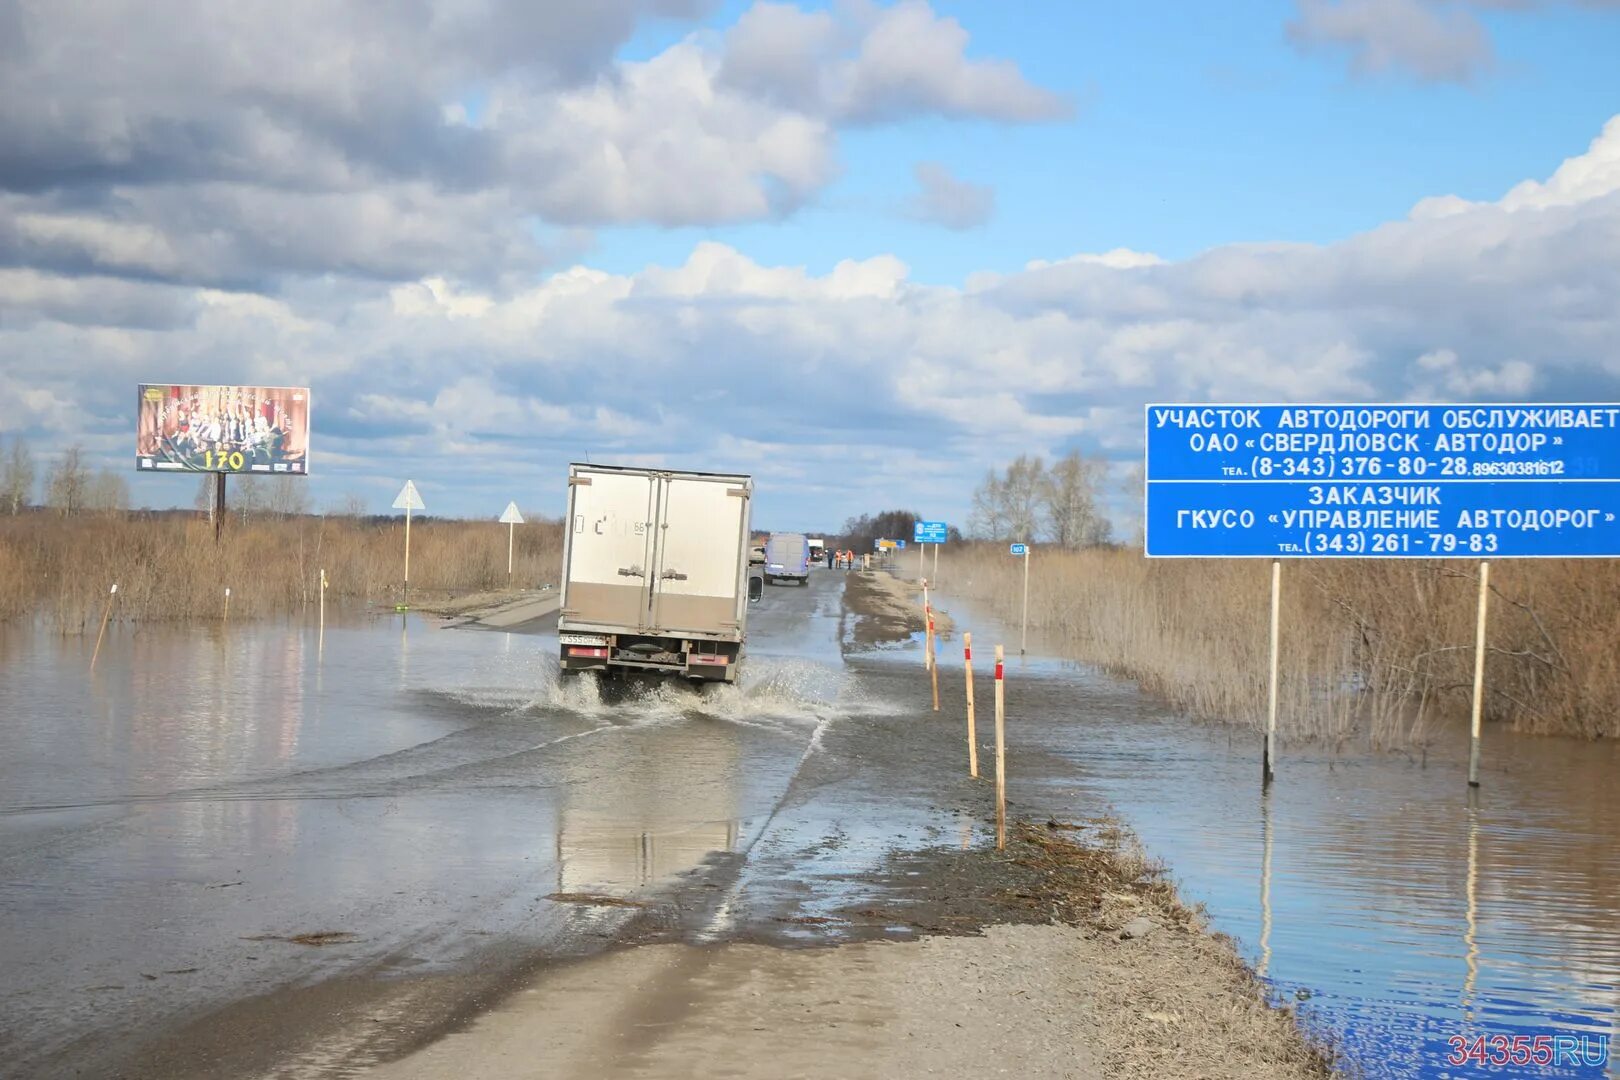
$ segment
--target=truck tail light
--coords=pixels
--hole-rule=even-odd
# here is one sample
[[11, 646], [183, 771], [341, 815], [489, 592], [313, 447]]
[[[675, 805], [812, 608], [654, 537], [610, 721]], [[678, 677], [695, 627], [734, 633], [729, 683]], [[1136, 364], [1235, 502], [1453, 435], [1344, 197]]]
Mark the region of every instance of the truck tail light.
[[689, 657], [689, 663], [696, 664], [705, 664], [724, 665], [730, 662], [730, 658], [724, 655], [692, 654]]
[[606, 647], [568, 646], [567, 655], [571, 657], [592, 658], [608, 658], [610, 650]]

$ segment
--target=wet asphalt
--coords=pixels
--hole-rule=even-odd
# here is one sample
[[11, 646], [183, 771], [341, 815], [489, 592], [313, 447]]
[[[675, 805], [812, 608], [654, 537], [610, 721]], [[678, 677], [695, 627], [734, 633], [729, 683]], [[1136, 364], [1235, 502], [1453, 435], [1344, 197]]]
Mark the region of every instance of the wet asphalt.
[[[991, 834], [990, 785], [968, 781], [960, 705], [934, 715], [916, 641], [889, 623], [867, 618], [843, 571], [816, 571], [808, 587], [772, 586], [750, 613], [749, 655], [742, 684], [696, 691], [663, 683], [604, 696], [592, 679], [557, 680], [554, 617], [507, 632], [441, 628], [434, 620], [376, 618], [329, 629], [313, 648], [308, 625], [244, 627], [232, 641], [194, 633], [114, 641], [102, 662], [109, 681], [56, 698], [69, 657], [33, 658], [30, 745], [47, 745], [45, 769], [13, 774], [0, 813], [0, 1045], [11, 1076], [337, 1075], [410, 1050], [458, 1026], [543, 969], [616, 946], [651, 940], [817, 945], [877, 936], [910, 937], [929, 927], [915, 891], [941, 885], [893, 865], [904, 852], [987, 848]], [[962, 697], [960, 674], [946, 674], [946, 692]], [[988, 722], [989, 680], [979, 690]]]

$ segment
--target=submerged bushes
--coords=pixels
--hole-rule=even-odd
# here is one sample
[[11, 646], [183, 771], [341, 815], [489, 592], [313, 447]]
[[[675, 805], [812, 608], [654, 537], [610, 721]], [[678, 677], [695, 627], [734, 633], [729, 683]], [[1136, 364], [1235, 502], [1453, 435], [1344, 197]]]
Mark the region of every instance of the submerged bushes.
[[[1279, 724], [1286, 732], [1340, 742], [1365, 736], [1380, 746], [1427, 742], [1438, 723], [1467, 713], [1472, 685], [1477, 577], [1472, 563], [1433, 561], [1293, 561], [1283, 564]], [[1267, 560], [1148, 561], [1137, 552], [1113, 547], [1069, 551], [1037, 548], [1031, 565], [1030, 623], [1070, 655], [1132, 680], [1198, 717], [1258, 724], [1263, 720], [1267, 687], [1270, 565]], [[1493, 563], [1485, 716], [1528, 732], [1620, 737], [1620, 567], [1607, 560], [1524, 560]], [[1023, 566], [1000, 545], [970, 545], [941, 560], [946, 588], [986, 602], [1014, 627], [1020, 612]]]
[[[303, 516], [228, 524], [218, 544], [208, 522], [187, 516], [64, 516], [38, 513], [0, 518], [0, 619], [38, 612], [54, 620], [63, 632], [76, 633], [97, 620], [112, 583], [119, 584], [117, 617], [144, 621], [219, 617], [225, 588], [231, 588], [231, 618], [290, 613], [317, 599], [319, 570], [327, 569], [329, 598], [393, 600], [399, 592], [403, 570], [403, 523]], [[507, 584], [507, 527], [494, 522], [428, 520], [412, 524], [411, 588], [433, 591], [500, 588]], [[520, 586], [556, 581], [562, 541], [559, 525], [541, 522], [517, 529], [513, 581]]]

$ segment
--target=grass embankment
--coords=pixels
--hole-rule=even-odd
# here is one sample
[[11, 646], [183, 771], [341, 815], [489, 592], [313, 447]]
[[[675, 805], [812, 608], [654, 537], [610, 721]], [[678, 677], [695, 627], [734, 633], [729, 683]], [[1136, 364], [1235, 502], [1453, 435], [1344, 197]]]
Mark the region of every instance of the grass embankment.
[[[1477, 590], [1476, 567], [1463, 562], [1288, 562], [1283, 569], [1278, 727], [1286, 734], [1342, 742], [1369, 737], [1375, 746], [1423, 745], [1441, 725], [1467, 715], [1472, 687]], [[1129, 679], [1197, 717], [1260, 725], [1267, 697], [1270, 566], [1266, 561], [1152, 561], [1131, 550], [1037, 550], [1030, 565], [1029, 614], [1031, 628], [1068, 655]], [[1493, 566], [1485, 714], [1522, 732], [1620, 738], [1620, 567], [1606, 561], [1504, 561]], [[941, 577], [948, 591], [974, 598], [1016, 628], [1021, 608], [1023, 566], [1000, 545], [968, 545], [942, 559]]]
[[[309, 517], [228, 523], [217, 545], [210, 524], [198, 519], [108, 515], [69, 517], [40, 513], [0, 518], [0, 619], [43, 615], [68, 634], [95, 628], [112, 584], [119, 585], [114, 618], [143, 621], [216, 619], [222, 616], [224, 589], [231, 588], [231, 619], [289, 614], [317, 601], [320, 569], [327, 570], [329, 601], [395, 602], [400, 596], [404, 553], [402, 522]], [[507, 585], [507, 527], [498, 523], [433, 520], [413, 524], [411, 536], [411, 596], [503, 588]], [[539, 522], [517, 529], [512, 582], [521, 586], [557, 581], [562, 539], [559, 525]]]

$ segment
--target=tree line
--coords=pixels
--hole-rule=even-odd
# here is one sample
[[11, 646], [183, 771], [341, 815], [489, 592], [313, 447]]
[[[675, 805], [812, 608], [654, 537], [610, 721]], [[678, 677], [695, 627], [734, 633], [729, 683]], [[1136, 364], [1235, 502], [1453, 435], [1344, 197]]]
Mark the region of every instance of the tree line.
[[1099, 502], [1107, 479], [1107, 462], [1087, 457], [1076, 450], [1047, 466], [1040, 456], [1020, 455], [1003, 470], [991, 469], [973, 493], [969, 527], [975, 537], [998, 541], [1038, 541], [1065, 548], [1089, 547], [1110, 543], [1112, 524]]
[[[131, 498], [129, 483], [121, 473], [105, 467], [93, 470], [81, 445], [69, 445], [41, 473], [26, 440], [16, 435], [0, 447], [0, 513], [15, 515], [39, 505], [63, 515], [83, 513], [114, 513], [130, 510]], [[312, 503], [306, 481], [303, 477], [262, 477], [244, 474], [233, 476], [228, 483], [227, 511], [245, 520], [262, 517], [292, 517], [312, 513]], [[215, 484], [213, 473], [200, 477], [194, 506], [202, 512], [210, 512]], [[367, 512], [364, 498], [350, 494], [333, 510], [333, 514], [360, 517]]]

